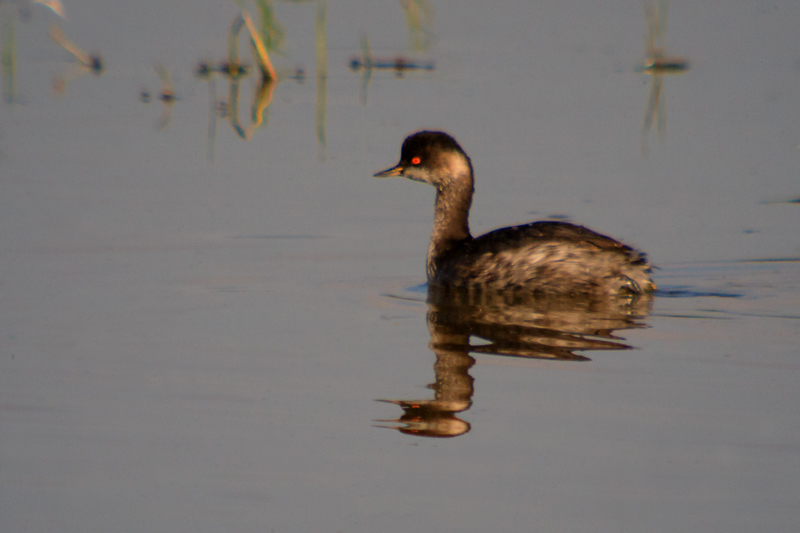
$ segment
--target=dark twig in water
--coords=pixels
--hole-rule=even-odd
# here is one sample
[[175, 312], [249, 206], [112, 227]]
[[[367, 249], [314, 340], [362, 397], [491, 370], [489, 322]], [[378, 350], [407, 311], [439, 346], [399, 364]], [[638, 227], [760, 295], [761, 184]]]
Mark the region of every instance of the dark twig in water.
[[430, 71], [435, 70], [434, 62], [416, 62], [403, 57], [397, 57], [393, 59], [380, 59], [372, 61], [363, 61], [356, 58], [351, 59], [350, 64], [350, 69], [357, 73], [360, 69], [393, 70], [398, 77], [402, 77], [404, 72], [414, 70], [421, 70]]

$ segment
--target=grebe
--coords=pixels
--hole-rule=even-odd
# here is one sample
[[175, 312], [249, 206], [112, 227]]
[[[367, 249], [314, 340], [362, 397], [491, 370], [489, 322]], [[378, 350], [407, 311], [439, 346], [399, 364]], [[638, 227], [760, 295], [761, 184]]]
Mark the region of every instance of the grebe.
[[543, 221], [499, 229], [476, 238], [472, 237], [468, 224], [469, 210], [472, 202], [474, 177], [471, 160], [454, 138], [443, 132], [419, 131], [404, 140], [398, 165], [373, 175], [378, 178], [400, 176], [432, 185], [437, 189], [433, 228], [427, 259], [428, 285], [476, 288], [507, 289], [521, 289], [548, 295], [573, 295], [588, 294], [601, 295], [637, 294], [655, 290], [656, 286], [650, 277], [651, 267], [643, 252], [581, 226], [558, 221]]

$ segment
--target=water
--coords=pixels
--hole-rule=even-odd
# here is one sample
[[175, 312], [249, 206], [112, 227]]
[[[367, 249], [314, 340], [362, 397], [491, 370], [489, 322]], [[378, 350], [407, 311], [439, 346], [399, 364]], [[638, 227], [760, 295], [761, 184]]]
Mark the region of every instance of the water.
[[[757, 7], [747, 2], [671, 3], [665, 37], [666, 53], [689, 59], [689, 71], [662, 79], [666, 127], [643, 131], [652, 77], [636, 71], [646, 49], [642, 3], [623, 1], [594, 7], [575, 2], [510, 3], [491, 7], [437, 1], [429, 49], [409, 51], [409, 28], [399, 3], [329, 2], [324, 19], [326, 91], [318, 91], [318, 4], [275, 3], [275, 15], [285, 31], [284, 54], [272, 58], [285, 77], [303, 69], [305, 80], [283, 79], [249, 142], [219, 118], [209, 139], [209, 83], [193, 76], [197, 63], [227, 58], [227, 33], [238, 10], [233, 3], [72, 2], [65, 6], [67, 21], [33, 3], [29, 22], [15, 18], [15, 95], [0, 111], [0, 470], [0, 521], [3, 531], [507, 531], [796, 531], [800, 520], [800, 432], [798, 422], [800, 275], [797, 86], [800, 70], [795, 28], [800, 6], [790, 0]], [[661, 290], [648, 305], [625, 303], [613, 310], [504, 305], [483, 314], [469, 306], [429, 307], [422, 283], [434, 192], [421, 184], [369, 177], [396, 162], [403, 136], [422, 128], [442, 128], [455, 135], [474, 160], [478, 180], [471, 221], [474, 234], [536, 218], [565, 217], [636, 245], [650, 253]], [[367, 83], [349, 64], [361, 54], [364, 35], [376, 60], [402, 57], [434, 70], [375, 70]], [[84, 71], [47, 36], [50, 22], [106, 65], [101, 77]], [[141, 103], [140, 92], [160, 93], [159, 64], [170, 74], [177, 98], [165, 120], [159, 99]], [[239, 117], [247, 125], [256, 77], [242, 80]], [[408, 433], [419, 425], [451, 431], [448, 439]], [[436, 400], [438, 425], [415, 413]], [[228, 83], [216, 75], [216, 98], [230, 101]], [[53, 95], [53, 80], [66, 82], [62, 95]]]

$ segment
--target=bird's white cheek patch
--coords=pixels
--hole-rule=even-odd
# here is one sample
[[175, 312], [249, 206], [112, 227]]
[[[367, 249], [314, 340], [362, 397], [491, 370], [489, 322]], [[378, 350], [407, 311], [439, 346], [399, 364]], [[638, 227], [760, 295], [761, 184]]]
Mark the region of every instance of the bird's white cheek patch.
[[470, 170], [469, 167], [463, 157], [458, 154], [453, 153], [444, 155], [445, 164], [444, 166], [452, 171], [453, 175], [460, 175], [469, 174]]

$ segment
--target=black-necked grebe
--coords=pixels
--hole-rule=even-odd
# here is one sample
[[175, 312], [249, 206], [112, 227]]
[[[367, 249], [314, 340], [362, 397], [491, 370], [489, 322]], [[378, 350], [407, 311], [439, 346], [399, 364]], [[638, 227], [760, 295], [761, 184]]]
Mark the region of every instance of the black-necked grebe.
[[443, 132], [421, 131], [406, 138], [402, 146], [400, 162], [390, 169], [377, 173], [375, 177], [400, 176], [432, 185], [437, 189], [433, 229], [427, 259], [427, 274], [429, 285], [501, 289], [520, 288], [537, 293], [557, 295], [641, 293], [656, 290], [650, 276], [651, 267], [644, 254], [622, 243], [581, 226], [563, 222], [545, 221], [499, 229], [476, 238], [472, 237], [467, 223], [473, 194], [473, 170], [470, 158], [451, 136]]

